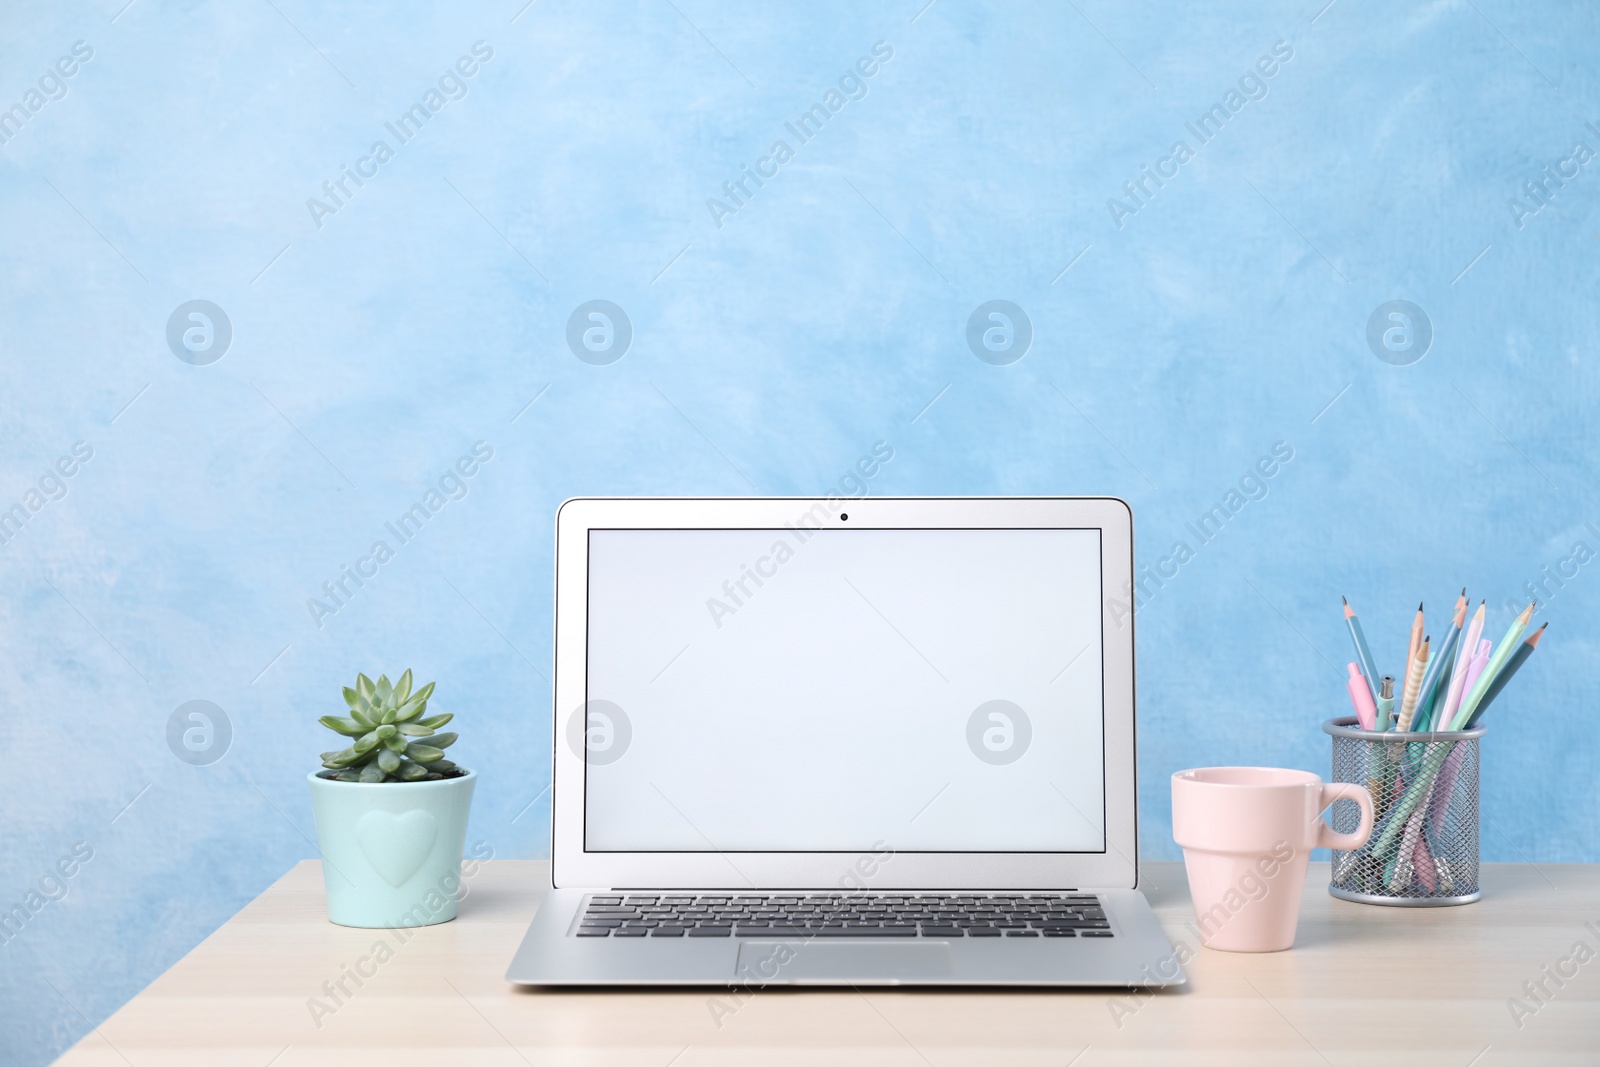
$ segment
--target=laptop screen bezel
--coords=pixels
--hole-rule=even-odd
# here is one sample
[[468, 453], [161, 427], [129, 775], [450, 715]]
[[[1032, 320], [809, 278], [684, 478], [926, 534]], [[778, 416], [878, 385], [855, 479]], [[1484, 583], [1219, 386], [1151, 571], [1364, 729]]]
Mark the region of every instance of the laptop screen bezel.
[[[551, 876], [556, 888], [936, 889], [1133, 888], [1137, 883], [1136, 759], [1133, 621], [1131, 611], [1115, 603], [1126, 599], [1133, 577], [1131, 511], [1123, 500], [1106, 497], [832, 498], [573, 498], [557, 512]], [[781, 529], [807, 515], [836, 524], [846, 511], [850, 529], [1097, 529], [1100, 533], [1105, 848], [1096, 852], [895, 852], [891, 841], [872, 852], [590, 852], [584, 848], [585, 753], [567, 743], [570, 718], [580, 714], [587, 696], [589, 530]]]

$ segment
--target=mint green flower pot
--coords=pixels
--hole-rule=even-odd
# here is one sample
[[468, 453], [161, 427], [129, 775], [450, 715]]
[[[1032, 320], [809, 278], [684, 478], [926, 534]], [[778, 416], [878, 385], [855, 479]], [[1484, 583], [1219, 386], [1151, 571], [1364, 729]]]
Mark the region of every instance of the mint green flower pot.
[[432, 781], [371, 783], [339, 782], [308, 774], [314, 819], [324, 874], [330, 920], [337, 925], [365, 928], [417, 927], [446, 922], [456, 917], [466, 827], [476, 776], [470, 770], [463, 776]]

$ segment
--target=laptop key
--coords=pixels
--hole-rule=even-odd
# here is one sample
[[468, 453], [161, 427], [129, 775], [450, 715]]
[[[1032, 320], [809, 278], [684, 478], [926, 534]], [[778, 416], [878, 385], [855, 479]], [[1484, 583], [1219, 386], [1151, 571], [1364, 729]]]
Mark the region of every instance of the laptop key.
[[582, 926], [586, 928], [613, 928], [622, 926], [624, 921], [620, 918], [604, 918], [594, 919], [586, 917], [582, 922]]
[[849, 927], [820, 927], [805, 931], [808, 935], [822, 937], [916, 937], [918, 932], [915, 928]]
[[650, 936], [657, 937], [679, 937], [684, 936], [685, 930], [680, 927], [673, 927], [659, 926], [652, 930]]
[[649, 935], [649, 930], [645, 928], [622, 928], [615, 930], [613, 936], [618, 938], [643, 937]]
[[981, 927], [975, 926], [966, 930], [966, 936], [971, 937], [1002, 937], [1003, 931], [990, 927]]
[[1010, 937], [1035, 937], [1039, 936], [1039, 932], [1034, 930], [1024, 929], [1009, 929], [1005, 931], [1005, 936]]
[[1072, 929], [1055, 929], [1047, 928], [1040, 931], [1044, 937], [1073, 937], [1077, 936], [1077, 931]]
[[609, 936], [611, 932], [610, 928], [603, 927], [599, 928], [580, 927], [577, 932], [577, 936], [582, 937], [604, 937]]
[[1112, 932], [1108, 930], [1080, 930], [1078, 936], [1085, 937], [1101, 937], [1108, 938], [1113, 936]]
[[721, 926], [723, 927], [698, 927], [690, 929], [686, 932], [688, 937], [728, 937], [731, 933], [731, 927]]

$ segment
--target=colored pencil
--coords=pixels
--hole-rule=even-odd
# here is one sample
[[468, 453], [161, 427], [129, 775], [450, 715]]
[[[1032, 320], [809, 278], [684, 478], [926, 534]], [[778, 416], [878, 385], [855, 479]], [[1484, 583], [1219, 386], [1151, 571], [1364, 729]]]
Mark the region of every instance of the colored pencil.
[[1422, 639], [1424, 635], [1424, 620], [1423, 603], [1419, 601], [1419, 605], [1411, 627], [1408, 648], [1405, 663], [1408, 669], [1417, 654]]
[[1403, 732], [1410, 729], [1428, 660], [1430, 638], [1423, 637], [1409, 668], [1397, 729]]
[[1531, 603], [1512, 623], [1501, 643], [1493, 652], [1486, 667], [1480, 674], [1450, 721], [1449, 729], [1460, 730], [1478, 708], [1488, 687], [1504, 666], [1510, 656], [1514, 653], [1534, 610], [1536, 601]]
[[1464, 588], [1454, 610], [1451, 627], [1439, 652], [1433, 655], [1428, 672], [1424, 677], [1416, 718], [1421, 722], [1431, 724], [1432, 729], [1438, 729], [1437, 717], [1442, 708], [1442, 687], [1447, 684], [1447, 677], [1454, 663], [1454, 654], [1464, 626], [1466, 613], [1466, 599]]
[[1344, 603], [1344, 615], [1351, 637], [1361, 671], [1368, 681], [1370, 690], [1375, 697], [1378, 693], [1380, 676], [1376, 671], [1370, 650], [1358, 617], [1346, 598], [1341, 597]]
[[1436, 720], [1442, 728], [1447, 728], [1459, 706], [1464, 693], [1467, 668], [1474, 653], [1484, 625], [1485, 615], [1485, 602], [1480, 599], [1480, 604], [1460, 643], [1455, 665], [1443, 709]]
[[1522, 642], [1490, 684], [1477, 708], [1468, 720], [1465, 728], [1470, 729], [1476, 726], [1489, 706], [1519, 669], [1532, 655], [1548, 624], [1544, 624]]

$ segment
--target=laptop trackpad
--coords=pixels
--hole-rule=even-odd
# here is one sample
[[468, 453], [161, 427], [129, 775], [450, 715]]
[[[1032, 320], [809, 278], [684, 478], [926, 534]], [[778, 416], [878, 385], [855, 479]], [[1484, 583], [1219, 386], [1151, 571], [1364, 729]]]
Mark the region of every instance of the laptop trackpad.
[[953, 971], [949, 944], [940, 942], [886, 943], [813, 941], [769, 942], [749, 941], [741, 943], [736, 972], [754, 982], [778, 982], [830, 979], [918, 978], [950, 975]]

